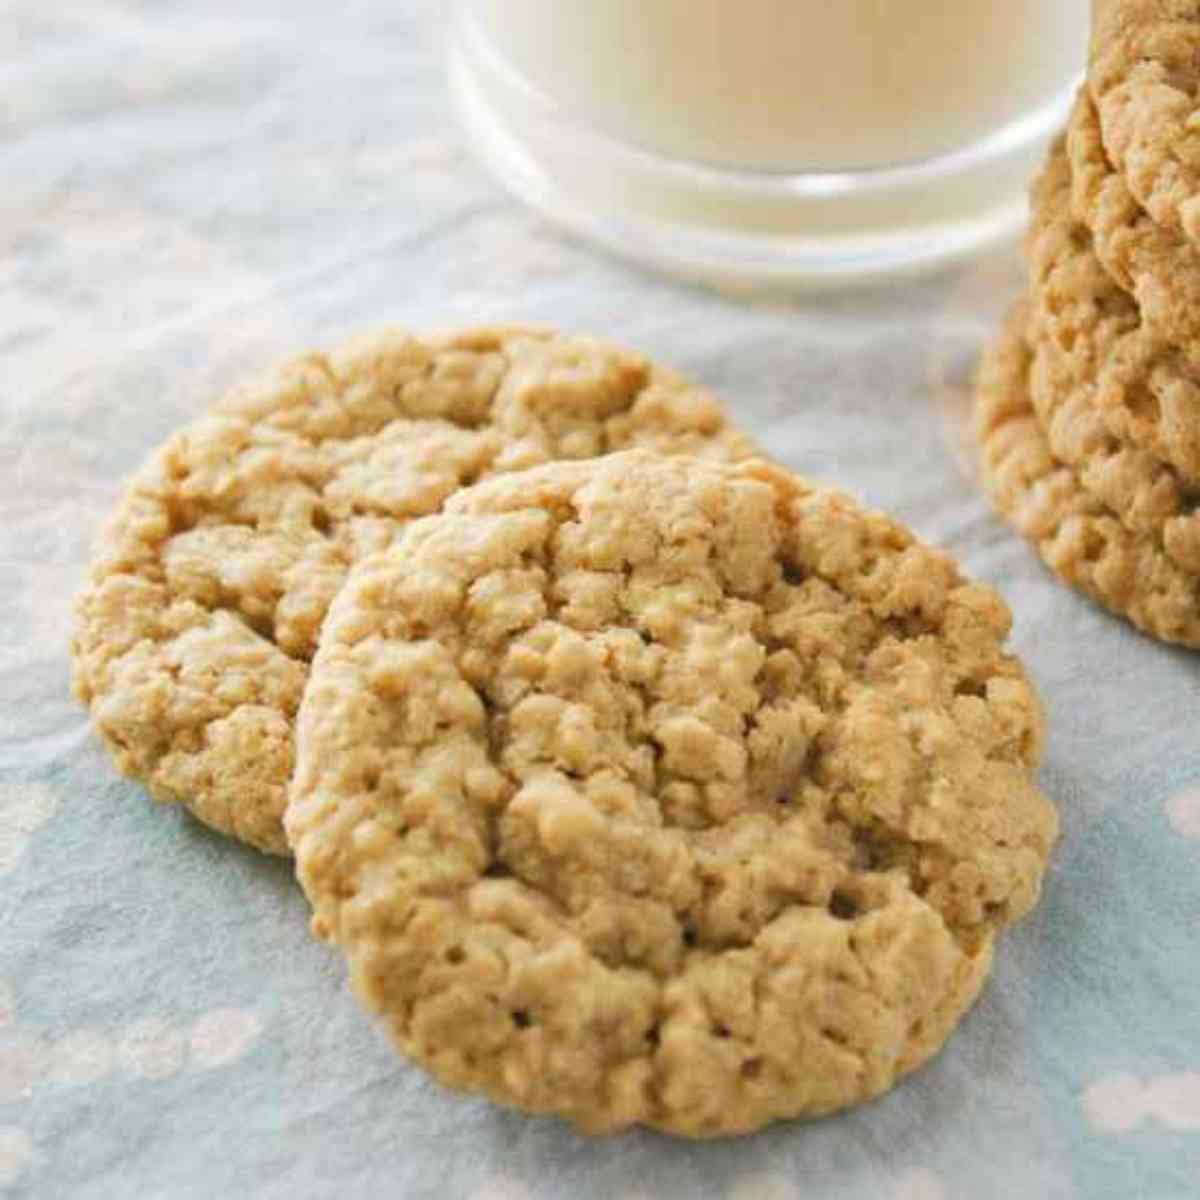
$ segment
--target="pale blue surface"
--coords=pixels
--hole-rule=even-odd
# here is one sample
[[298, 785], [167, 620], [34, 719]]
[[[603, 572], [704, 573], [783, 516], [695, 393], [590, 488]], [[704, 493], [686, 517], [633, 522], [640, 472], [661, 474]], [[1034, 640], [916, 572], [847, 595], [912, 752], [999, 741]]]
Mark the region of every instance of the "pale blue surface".
[[[503, 197], [460, 150], [443, 95], [435, 4], [38, 3], [16, 0], [0, 7], [0, 918], [0, 1193], [17, 1197], [490, 1197], [494, 1200], [728, 1197], [732, 1200], [1006, 1200], [1011, 1197], [1179, 1200], [1200, 1195], [1200, 808], [1185, 797], [1200, 786], [1200, 657], [1150, 642], [1053, 582], [1030, 552], [995, 519], [967, 475], [963, 427], [966, 371], [1021, 278], [1013, 246], [923, 284], [785, 306], [749, 305], [648, 277], [560, 239]], [[1060, 806], [1064, 832], [1040, 908], [1003, 942], [991, 985], [942, 1056], [883, 1100], [852, 1113], [720, 1145], [692, 1145], [641, 1132], [602, 1141], [445, 1093], [396, 1059], [347, 994], [340, 961], [306, 934], [304, 905], [286, 866], [216, 838], [117, 778], [67, 693], [66, 609], [93, 531], [129, 468], [232, 378], [280, 354], [392, 319], [423, 329], [491, 318], [530, 318], [595, 332], [642, 349], [715, 388], [774, 455], [894, 512], [1004, 591], [1016, 613], [1015, 643], [1041, 688], [1052, 724], [1043, 784]], [[216, 1065], [191, 1043], [214, 1009], [252, 1023], [241, 1056]]]

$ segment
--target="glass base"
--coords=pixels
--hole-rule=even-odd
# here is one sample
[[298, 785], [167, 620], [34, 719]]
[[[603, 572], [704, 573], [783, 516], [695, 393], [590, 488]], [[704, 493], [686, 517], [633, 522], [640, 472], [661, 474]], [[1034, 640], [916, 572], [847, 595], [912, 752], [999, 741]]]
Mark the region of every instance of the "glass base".
[[682, 278], [728, 287], [790, 290], [849, 284], [925, 270], [965, 257], [989, 241], [1015, 233], [1027, 218], [1027, 184], [1042, 162], [1048, 140], [1064, 121], [1076, 85], [1068, 86], [1052, 103], [966, 149], [916, 164], [850, 171], [787, 173], [723, 168], [665, 157], [601, 134], [562, 111], [529, 86], [496, 51], [470, 17], [469, 6], [461, 4], [450, 36], [449, 77], [452, 96], [473, 148], [503, 187], [554, 221], [620, 255]]

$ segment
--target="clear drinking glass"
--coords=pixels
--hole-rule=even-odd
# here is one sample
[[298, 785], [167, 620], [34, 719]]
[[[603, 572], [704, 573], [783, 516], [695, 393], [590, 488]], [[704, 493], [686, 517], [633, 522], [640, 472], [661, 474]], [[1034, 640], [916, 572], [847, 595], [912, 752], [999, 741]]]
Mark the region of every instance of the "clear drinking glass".
[[502, 184], [549, 216], [616, 251], [678, 274], [715, 281], [792, 285], [820, 284], [917, 268], [958, 257], [1024, 220], [1026, 188], [1052, 132], [1061, 122], [1084, 63], [1089, 0], [457, 0], [449, 68], [452, 91], [471, 142]]

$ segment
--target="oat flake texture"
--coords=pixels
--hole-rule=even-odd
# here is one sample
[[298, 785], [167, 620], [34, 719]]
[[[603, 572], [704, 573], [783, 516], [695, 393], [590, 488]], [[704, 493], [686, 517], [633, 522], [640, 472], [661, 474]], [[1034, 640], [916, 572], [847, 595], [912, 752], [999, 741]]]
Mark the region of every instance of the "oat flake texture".
[[1196, 131], [1200, 120], [1200, 10], [1194, 0], [1094, 0], [1088, 81], [1097, 108], [1106, 152], [1141, 205], [1157, 223], [1200, 245], [1200, 140]]
[[824, 1113], [877, 1095], [937, 1051], [986, 978], [997, 932], [1033, 905], [1057, 827], [1054, 811], [1030, 778], [1041, 751], [1041, 709], [1019, 664], [1001, 651], [1010, 618], [1003, 601], [889, 519], [766, 464], [687, 461], [634, 452], [492, 479], [453, 497], [442, 514], [412, 523], [392, 549], [359, 563], [329, 613], [298, 722], [298, 760], [285, 822], [318, 931], [345, 951], [360, 998], [382, 1017], [397, 1046], [446, 1084], [604, 1132], [637, 1123], [695, 1137], [747, 1132], [775, 1119]]
[[[1157, 224], [1141, 207], [1122, 174], [1112, 166], [1105, 151], [1096, 108], [1086, 87], [1081, 87], [1072, 111], [1066, 137], [1073, 216], [1088, 228], [1094, 252], [1113, 281], [1130, 294], [1121, 304], [1138, 315], [1138, 341], [1154, 343], [1159, 350], [1173, 349], [1173, 356], [1185, 370], [1200, 370], [1200, 249], [1171, 229]], [[1200, 454], [1194, 449], [1179, 465], [1200, 474]], [[1197, 425], [1194, 396], [1188, 425]], [[1173, 407], [1180, 418], [1188, 409], [1177, 401]]]
[[[1089, 231], [1072, 218], [1069, 204], [1070, 166], [1061, 142], [1032, 190], [1033, 219], [1028, 241], [1031, 270], [1028, 340], [1031, 356], [1029, 394], [1052, 454], [1076, 471], [1082, 487], [1097, 497], [1135, 534], [1155, 539], [1178, 568], [1200, 574], [1200, 519], [1195, 510], [1195, 480], [1161, 456], [1153, 434], [1178, 429], [1174, 444], [1180, 448], [1200, 433], [1200, 394], [1187, 376], [1171, 377], [1173, 356], [1135, 349], [1144, 332], [1135, 303], [1109, 277], [1092, 251]], [[1140, 363], [1145, 373], [1134, 378], [1122, 367], [1131, 360]], [[1123, 423], [1131, 436], [1123, 438], [1117, 430]]]
[[88, 585], [77, 604], [73, 684], [120, 769], [144, 780], [157, 800], [182, 802], [207, 825], [270, 852], [287, 853], [280, 821], [293, 760], [292, 727], [322, 619], [353, 561], [387, 546], [410, 519], [435, 512], [453, 491], [482, 477], [559, 459], [585, 458], [632, 446], [725, 458], [745, 457], [753, 451], [747, 439], [730, 428], [712, 396], [640, 357], [591, 339], [516, 327], [474, 330], [425, 341], [391, 330], [327, 354], [304, 355], [234, 392], [164, 445], [132, 480], [98, 545]]
[[1086, 487], [1077, 470], [1054, 455], [1030, 396], [1032, 352], [1025, 335], [1030, 323], [1029, 304], [1025, 300], [1014, 305], [995, 345], [985, 353], [978, 373], [976, 419], [985, 485], [996, 507], [1015, 528], [1034, 545], [1047, 565], [1066, 581], [1150, 635], [1200, 649], [1200, 575], [1180, 564], [1178, 551], [1160, 534], [1128, 528], [1097, 492]]

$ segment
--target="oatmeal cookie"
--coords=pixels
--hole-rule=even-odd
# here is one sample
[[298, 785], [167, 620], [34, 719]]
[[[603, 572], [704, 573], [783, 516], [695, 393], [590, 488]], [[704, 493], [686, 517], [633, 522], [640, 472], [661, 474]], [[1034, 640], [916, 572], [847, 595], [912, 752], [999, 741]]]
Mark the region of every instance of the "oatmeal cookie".
[[1200, 7], [1192, 0], [1094, 0], [1088, 83], [1098, 111], [1104, 146], [1112, 163], [1121, 172], [1134, 196], [1156, 222], [1200, 246]]
[[[1156, 223], [1139, 205], [1122, 174], [1114, 169], [1105, 155], [1094, 102], [1085, 86], [1077, 96], [1067, 130], [1067, 151], [1070, 163], [1071, 197], [1074, 214], [1090, 231], [1093, 251], [1109, 274], [1135, 300], [1145, 332], [1141, 340], [1164, 357], [1182, 360], [1193, 373], [1200, 367], [1200, 250], [1177, 233]], [[1200, 428], [1200, 400], [1193, 400], [1189, 425]]]
[[412, 523], [393, 549], [358, 565], [329, 613], [298, 720], [298, 762], [285, 821], [317, 932], [342, 947], [360, 999], [381, 1016], [398, 1047], [443, 1082], [531, 1111], [557, 1113], [596, 1133], [640, 1123], [696, 1138], [747, 1132], [775, 1119], [823, 1113], [876, 1096], [938, 1051], [987, 976], [997, 932], [1033, 905], [1056, 830], [1055, 812], [1031, 779], [1043, 739], [1040, 707], [1020, 664], [1001, 650], [1011, 620], [1003, 601], [889, 519], [764, 463], [689, 462], [635, 451], [589, 462], [553, 464], [461, 491], [440, 515]]
[[293, 758], [293, 724], [322, 620], [351, 563], [390, 544], [407, 521], [436, 511], [455, 490], [480, 478], [561, 458], [589, 457], [632, 446], [726, 458], [746, 457], [751, 443], [729, 426], [713, 397], [642, 358], [587, 338], [509, 327], [474, 330], [424, 341], [392, 330], [327, 354], [306, 354], [232, 394], [166, 443], [134, 477], [100, 541], [88, 584], [77, 605], [74, 685], [120, 769], [144, 780], [156, 799], [181, 802], [208, 825], [267, 851], [287, 853], [281, 820]]
[[1015, 306], [996, 345], [984, 357], [979, 374], [976, 413], [985, 481], [997, 509], [1034, 545], [1047, 565], [1065, 580], [1144, 631], [1163, 640], [1200, 648], [1200, 575], [1181, 567], [1165, 550], [1159, 538], [1129, 529], [1094, 492], [1083, 486], [1076, 471], [1053, 454], [1030, 397], [1031, 352], [1024, 336], [1030, 317], [1026, 302]]
[[[1145, 436], [1124, 440], [1113, 426], [1131, 429], [1150, 422], [1161, 434], [1170, 428], [1174, 410], [1159, 403], [1148, 413], [1115, 403], [1122, 395], [1127, 402], [1151, 389], [1150, 381], [1127, 381], [1124, 390], [1119, 387], [1128, 358], [1124, 355], [1109, 363], [1113, 348], [1145, 337], [1135, 303], [1109, 277], [1092, 251], [1090, 234], [1073, 219], [1069, 203], [1070, 167], [1060, 144], [1033, 190], [1033, 220], [1029, 240], [1032, 306], [1027, 338], [1031, 353], [1030, 396], [1052, 454], [1076, 470], [1080, 484], [1095, 495], [1133, 531], [1160, 540], [1166, 552], [1181, 568], [1200, 574], [1200, 517], [1195, 513], [1196, 483], [1144, 447]], [[1181, 385], [1164, 391], [1177, 399], [1189, 395]], [[1189, 444], [1186, 437], [1176, 437], [1173, 444], [1181, 448]], [[1162, 374], [1169, 370], [1167, 362], [1159, 362]], [[1113, 421], [1114, 410], [1124, 421]]]

